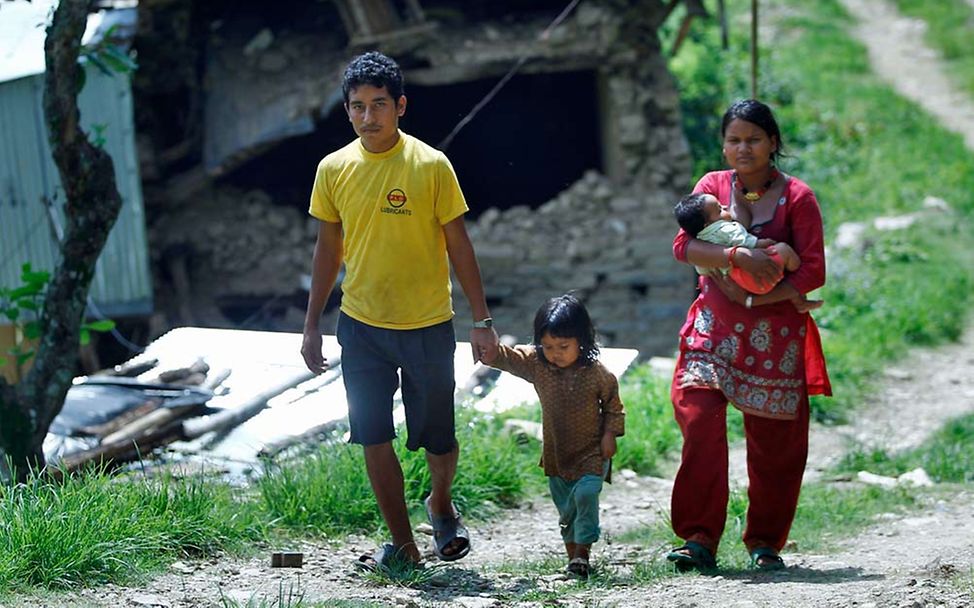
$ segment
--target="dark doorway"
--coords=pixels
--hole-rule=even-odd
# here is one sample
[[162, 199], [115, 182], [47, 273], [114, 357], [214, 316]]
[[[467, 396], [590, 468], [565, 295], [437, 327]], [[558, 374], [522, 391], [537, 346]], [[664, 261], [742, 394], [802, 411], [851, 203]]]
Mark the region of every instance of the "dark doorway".
[[[454, 166], [474, 217], [491, 207], [504, 209], [517, 205], [536, 207], [554, 197], [583, 175], [587, 169], [602, 169], [599, 110], [595, 72], [516, 75], [455, 137], [446, 152]], [[407, 86], [409, 105], [401, 127], [434, 146], [438, 145], [464, 116], [492, 89], [498, 79], [433, 87]]]
[[[517, 205], [536, 207], [556, 196], [590, 169], [602, 170], [599, 110], [595, 75], [594, 71], [515, 76], [453, 140], [446, 152], [456, 171], [474, 218], [490, 207], [505, 209]], [[222, 178], [222, 182], [246, 189], [255, 188], [266, 191], [277, 203], [294, 205], [306, 210], [317, 163], [321, 158], [356, 138], [342, 106], [336, 106], [311, 134], [289, 139], [247, 162]], [[400, 125], [403, 130], [436, 147], [456, 125], [498, 82], [498, 78], [440, 86], [411, 86], [406, 77], [407, 112]]]

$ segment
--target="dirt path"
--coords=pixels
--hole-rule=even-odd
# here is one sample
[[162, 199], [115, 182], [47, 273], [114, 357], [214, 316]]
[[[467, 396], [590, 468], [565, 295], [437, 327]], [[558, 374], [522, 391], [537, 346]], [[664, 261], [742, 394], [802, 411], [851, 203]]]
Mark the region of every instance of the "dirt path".
[[[946, 127], [963, 136], [968, 148], [974, 150], [974, 102], [950, 80], [937, 52], [927, 47], [924, 38], [926, 27], [925, 22], [900, 15], [892, 4], [886, 0], [841, 0], [842, 6], [860, 22], [853, 34], [866, 46], [874, 71], [891, 85], [898, 93], [923, 107]], [[974, 0], [968, 1], [974, 6]]]

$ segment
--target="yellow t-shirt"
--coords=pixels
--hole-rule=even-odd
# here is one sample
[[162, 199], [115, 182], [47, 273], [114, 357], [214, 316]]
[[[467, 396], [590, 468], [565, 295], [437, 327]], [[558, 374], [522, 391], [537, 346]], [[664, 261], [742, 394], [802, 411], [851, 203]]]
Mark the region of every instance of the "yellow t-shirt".
[[400, 131], [399, 141], [391, 150], [377, 154], [368, 152], [358, 139], [325, 157], [318, 166], [309, 209], [311, 215], [325, 222], [341, 223], [343, 228], [345, 273], [341, 311], [356, 319], [372, 326], [394, 329], [412, 329], [432, 326], [453, 317], [447, 249], [442, 226], [465, 213], [468, 209], [451, 164], [443, 153]]

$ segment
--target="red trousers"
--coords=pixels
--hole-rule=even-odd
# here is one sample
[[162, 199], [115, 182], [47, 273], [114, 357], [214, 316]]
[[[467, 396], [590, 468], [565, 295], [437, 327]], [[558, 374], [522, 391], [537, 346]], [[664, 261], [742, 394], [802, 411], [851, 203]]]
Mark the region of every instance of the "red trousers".
[[[672, 527], [677, 536], [687, 541], [695, 541], [710, 549], [715, 554], [725, 526], [728, 497], [728, 451], [726, 421], [727, 399], [721, 391], [708, 389], [678, 389], [674, 384], [671, 394], [676, 419], [684, 438], [681, 465], [674, 484], [671, 506]], [[809, 409], [807, 395], [798, 409], [798, 417], [794, 420], [769, 419], [751, 415], [744, 415], [749, 485], [747, 519], [743, 539], [749, 551], [759, 547], [769, 547], [779, 552], [785, 544], [796, 510], [808, 449]]]

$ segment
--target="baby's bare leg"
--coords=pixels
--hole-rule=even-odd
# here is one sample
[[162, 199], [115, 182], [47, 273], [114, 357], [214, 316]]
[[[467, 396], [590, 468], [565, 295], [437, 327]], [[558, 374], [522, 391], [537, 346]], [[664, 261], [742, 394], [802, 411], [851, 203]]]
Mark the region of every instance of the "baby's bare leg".
[[798, 269], [801, 264], [800, 258], [791, 246], [786, 243], [778, 242], [773, 247], [782, 259], [785, 269], [792, 272]]

